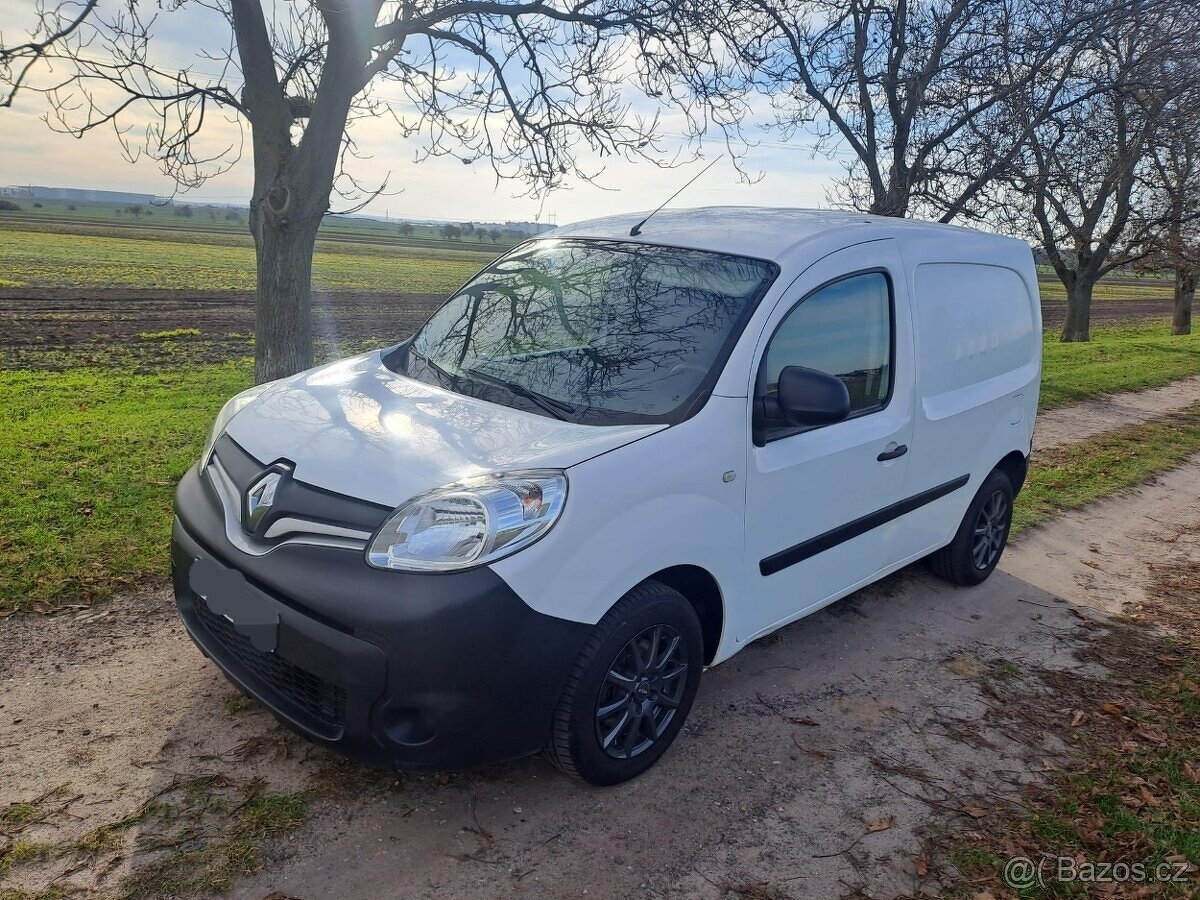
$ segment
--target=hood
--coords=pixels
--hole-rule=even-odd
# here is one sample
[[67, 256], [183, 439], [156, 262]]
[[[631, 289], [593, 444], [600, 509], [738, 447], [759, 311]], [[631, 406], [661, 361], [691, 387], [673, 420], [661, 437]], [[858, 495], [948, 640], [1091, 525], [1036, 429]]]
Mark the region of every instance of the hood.
[[264, 466], [283, 459], [293, 463], [295, 479], [331, 492], [396, 507], [418, 494], [469, 477], [494, 472], [545, 468], [564, 469], [666, 427], [660, 424], [599, 426], [570, 423], [465, 396], [400, 375], [385, 367], [378, 350], [305, 372], [277, 383], [233, 417], [225, 432]]

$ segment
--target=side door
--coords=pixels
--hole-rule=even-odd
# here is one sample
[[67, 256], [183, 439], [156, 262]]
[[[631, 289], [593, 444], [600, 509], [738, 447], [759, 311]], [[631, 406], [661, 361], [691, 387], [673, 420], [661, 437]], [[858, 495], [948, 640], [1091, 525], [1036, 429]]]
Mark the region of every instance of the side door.
[[[879, 240], [838, 251], [814, 263], [797, 279], [772, 312], [759, 339], [751, 388], [752, 410], [746, 516], [748, 608], [737, 637], [750, 640], [852, 590], [904, 555], [904, 542], [897, 519], [889, 516], [903, 502], [909, 446], [913, 432], [913, 345], [908, 294], [902, 259], [893, 240]], [[799, 428], [768, 418], [781, 369], [794, 364], [834, 374], [846, 384], [851, 400], [851, 416], [833, 425]]]

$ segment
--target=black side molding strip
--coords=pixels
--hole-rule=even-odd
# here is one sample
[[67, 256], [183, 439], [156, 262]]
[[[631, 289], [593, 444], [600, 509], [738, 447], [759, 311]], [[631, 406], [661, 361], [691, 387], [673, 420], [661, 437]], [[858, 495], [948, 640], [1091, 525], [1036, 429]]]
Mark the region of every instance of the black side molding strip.
[[970, 475], [962, 475], [952, 480], [842, 525], [815, 537], [769, 556], [760, 561], [760, 571], [763, 576], [771, 575], [863, 534], [949, 494], [967, 484]]

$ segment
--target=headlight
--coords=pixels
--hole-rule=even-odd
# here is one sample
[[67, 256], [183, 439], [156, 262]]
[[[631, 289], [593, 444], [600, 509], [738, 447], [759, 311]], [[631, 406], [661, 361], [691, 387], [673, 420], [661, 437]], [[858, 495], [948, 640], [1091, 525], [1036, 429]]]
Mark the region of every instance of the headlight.
[[486, 564], [520, 550], [542, 537], [559, 517], [566, 498], [567, 480], [562, 472], [538, 471], [479, 477], [420, 495], [396, 510], [374, 536], [365, 554], [368, 564], [377, 568], [407, 571], [448, 571]]
[[207, 467], [210, 461], [214, 446], [234, 416], [261, 395], [274, 382], [268, 382], [253, 387], [236, 395], [225, 403], [219, 412], [210, 431], [201, 459], [201, 470]]

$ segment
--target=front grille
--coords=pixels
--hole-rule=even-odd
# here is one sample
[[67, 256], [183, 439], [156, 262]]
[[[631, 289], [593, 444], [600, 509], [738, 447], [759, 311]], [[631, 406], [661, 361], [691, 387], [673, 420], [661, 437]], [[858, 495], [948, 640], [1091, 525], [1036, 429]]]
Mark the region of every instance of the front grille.
[[208, 632], [238, 661], [258, 678], [309, 715], [327, 725], [336, 728], [344, 725], [346, 718], [346, 695], [344, 689], [282, 659], [274, 653], [258, 651], [247, 637], [237, 632], [229, 620], [212, 612], [201, 597], [193, 595], [198, 618]]

